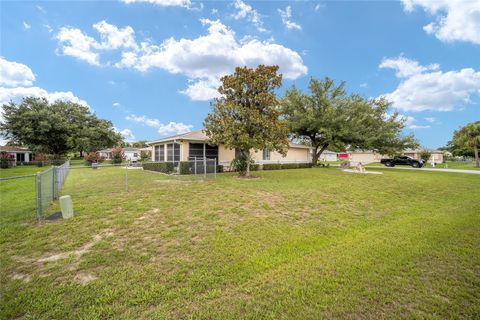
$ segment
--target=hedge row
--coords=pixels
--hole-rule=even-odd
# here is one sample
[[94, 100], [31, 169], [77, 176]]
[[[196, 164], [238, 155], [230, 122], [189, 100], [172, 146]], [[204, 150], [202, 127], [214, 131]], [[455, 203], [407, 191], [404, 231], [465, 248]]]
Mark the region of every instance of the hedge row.
[[269, 164], [263, 164], [262, 167], [263, 170], [273, 170], [290, 169], [309, 168], [313, 167], [312, 163], [287, 163], [283, 164], [277, 163], [273, 163]]
[[150, 162], [146, 163], [142, 163], [143, 170], [156, 171], [169, 174], [174, 172], [174, 164], [170, 162]]

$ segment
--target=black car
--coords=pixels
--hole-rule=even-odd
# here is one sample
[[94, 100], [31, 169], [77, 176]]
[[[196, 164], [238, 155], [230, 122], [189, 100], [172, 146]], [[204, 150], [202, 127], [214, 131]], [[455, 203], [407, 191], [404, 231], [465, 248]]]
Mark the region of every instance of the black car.
[[381, 159], [381, 163], [388, 167], [393, 167], [396, 165], [406, 165], [411, 166], [415, 168], [420, 168], [424, 166], [423, 160], [417, 160], [407, 156], [395, 156], [394, 158], [388, 159]]

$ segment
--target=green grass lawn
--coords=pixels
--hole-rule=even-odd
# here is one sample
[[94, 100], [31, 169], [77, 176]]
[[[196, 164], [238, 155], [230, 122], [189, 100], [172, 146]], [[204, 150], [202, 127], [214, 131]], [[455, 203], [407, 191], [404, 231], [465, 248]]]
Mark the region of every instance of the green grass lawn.
[[216, 181], [185, 181], [150, 172], [129, 169], [129, 193], [123, 191], [122, 178], [125, 168], [96, 170], [71, 170], [63, 192], [72, 195], [76, 216], [72, 219], [41, 224], [9, 222], [2, 225], [1, 251], [0, 318], [65, 319], [170, 319], [187, 318], [222, 319], [256, 318], [332, 319], [479, 318], [480, 312], [480, 180], [476, 175], [395, 170], [386, 171], [381, 175], [365, 175], [342, 172], [338, 168], [308, 169], [254, 172], [261, 178], [256, 180], [239, 180], [228, 174], [220, 174]]

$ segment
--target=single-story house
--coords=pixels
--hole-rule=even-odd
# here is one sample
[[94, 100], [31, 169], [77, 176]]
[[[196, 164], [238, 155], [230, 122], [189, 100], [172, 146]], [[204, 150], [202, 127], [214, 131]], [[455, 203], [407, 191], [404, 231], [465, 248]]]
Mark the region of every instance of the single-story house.
[[[203, 130], [198, 130], [149, 142], [147, 144], [151, 146], [152, 154], [152, 161], [161, 162], [173, 162], [177, 165], [179, 161], [186, 161], [206, 159], [216, 159], [218, 164], [228, 166], [235, 157], [236, 151], [225, 147], [224, 145], [212, 145], [208, 144], [208, 138]], [[252, 156], [254, 161], [259, 164], [270, 163], [298, 163], [311, 161], [310, 147], [300, 144], [290, 143], [287, 155], [284, 157], [279, 153], [275, 151], [265, 150], [254, 151]]]
[[[124, 152], [125, 160], [130, 161], [136, 162], [136, 161], [140, 160], [140, 149], [138, 148], [126, 147], [121, 149]], [[109, 149], [105, 149], [98, 151], [99, 156], [104, 158], [106, 160], [111, 160], [112, 158], [112, 148], [107, 148]]]
[[0, 146], [0, 152], [5, 152], [10, 155], [14, 157], [15, 161], [20, 162], [28, 162], [33, 161], [33, 155], [32, 151], [31, 151], [26, 148], [11, 146]]
[[[375, 162], [380, 162], [381, 159], [385, 158], [389, 158], [390, 156], [380, 154], [374, 151], [364, 151], [358, 150], [354, 151], [348, 152], [348, 160], [355, 162], [360, 162], [364, 164]], [[431, 154], [430, 158], [427, 163], [432, 163], [433, 160], [436, 163], [443, 163], [443, 151], [435, 150], [428, 150]], [[410, 149], [406, 149], [402, 154], [418, 160], [421, 159], [421, 154], [423, 150], [419, 149], [414, 150]]]
[[[438, 150], [426, 150], [431, 153], [431, 155], [428, 161], [428, 163], [432, 163], [433, 162], [437, 164], [439, 163], [443, 163], [444, 159], [444, 151]], [[404, 156], [408, 156], [415, 159], [421, 159], [421, 154], [423, 150], [419, 149], [411, 150], [413, 149], [408, 149], [403, 152]]]
[[338, 154], [335, 152], [330, 151], [326, 150], [324, 151], [323, 151], [319, 158], [319, 161], [337, 161], [338, 159]]

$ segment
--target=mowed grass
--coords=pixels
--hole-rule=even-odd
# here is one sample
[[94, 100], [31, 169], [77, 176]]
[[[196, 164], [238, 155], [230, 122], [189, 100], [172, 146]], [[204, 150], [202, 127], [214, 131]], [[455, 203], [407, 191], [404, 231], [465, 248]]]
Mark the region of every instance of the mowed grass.
[[[27, 220], [32, 223], [36, 218], [37, 194], [37, 180], [36, 176], [30, 176], [17, 179], [13, 179], [0, 181], [0, 232], [5, 231], [4, 224], [11, 222], [21, 222]], [[22, 176], [35, 175], [36, 173], [44, 171], [51, 167], [23, 166], [14, 167], [5, 169], [0, 169], [0, 178], [5, 178], [17, 176]]]
[[0, 318], [71, 319], [173, 319], [190, 318], [223, 319], [256, 318], [331, 319], [480, 318], [480, 179], [476, 175], [411, 171], [387, 171], [380, 175], [365, 175], [342, 172], [337, 168], [254, 172], [261, 178], [256, 180], [239, 180], [228, 174], [220, 174], [216, 181], [183, 181], [155, 173], [136, 170], [128, 170], [129, 192], [125, 192], [121, 182], [125, 169], [115, 168], [107, 170], [71, 170], [63, 193], [72, 194], [76, 215], [72, 220], [37, 224], [8, 225], [2, 242], [0, 300]]
[[[438, 164], [434, 167], [429, 163], [425, 164], [424, 167], [425, 168], [445, 169], [446, 168], [451, 169], [472, 170], [480, 170], [480, 168], [477, 168], [475, 162], [461, 162], [447, 161], [447, 162], [439, 164]], [[384, 165], [378, 162], [372, 162], [374, 163], [369, 163], [365, 166], [373, 167], [377, 166], [384, 167]], [[398, 167], [409, 167], [407, 166], [399, 165]]]

